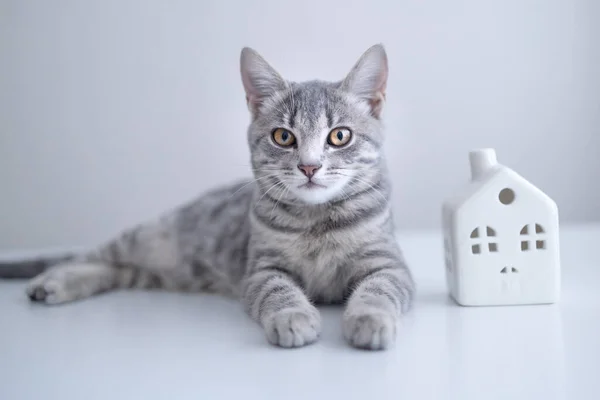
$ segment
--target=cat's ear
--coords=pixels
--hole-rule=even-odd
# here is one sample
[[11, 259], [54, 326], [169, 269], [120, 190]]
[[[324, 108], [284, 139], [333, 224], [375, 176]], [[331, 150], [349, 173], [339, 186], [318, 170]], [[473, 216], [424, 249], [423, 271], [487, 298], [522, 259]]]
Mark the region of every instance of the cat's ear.
[[387, 80], [388, 78], [388, 62], [386, 52], [382, 44], [377, 44], [366, 50], [342, 82], [341, 88], [358, 96], [366, 101], [370, 104], [373, 115], [378, 119], [381, 115], [385, 100]]
[[264, 58], [251, 48], [246, 47], [241, 50], [240, 65], [241, 76], [249, 109], [254, 113], [266, 98], [278, 91], [286, 89], [287, 85], [285, 80], [281, 77], [277, 71], [268, 64]]

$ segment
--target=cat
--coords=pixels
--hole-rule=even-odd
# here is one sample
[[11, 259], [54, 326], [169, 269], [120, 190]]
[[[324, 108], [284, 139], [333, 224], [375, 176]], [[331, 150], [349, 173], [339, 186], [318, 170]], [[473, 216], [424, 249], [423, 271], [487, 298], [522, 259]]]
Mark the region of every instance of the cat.
[[395, 237], [390, 198], [391, 188], [383, 152], [384, 139], [382, 117], [388, 74], [388, 57], [382, 44], [376, 44], [363, 53], [344, 79], [336, 82], [313, 81], [299, 82], [286, 81], [256, 50], [246, 47], [241, 50], [240, 71], [250, 117], [247, 138], [254, 179], [216, 188], [149, 221], [128, 229], [89, 252], [54, 257], [20, 260], [0, 265], [0, 278], [30, 278], [26, 291], [31, 301], [52, 305], [75, 301], [115, 289], [130, 288], [211, 292], [240, 298], [248, 315], [263, 327], [268, 343], [285, 348], [301, 347], [316, 342], [321, 335], [321, 318], [316, 304], [344, 304], [342, 335], [355, 348], [378, 350], [389, 348], [395, 341], [398, 321], [412, 306], [416, 285]]

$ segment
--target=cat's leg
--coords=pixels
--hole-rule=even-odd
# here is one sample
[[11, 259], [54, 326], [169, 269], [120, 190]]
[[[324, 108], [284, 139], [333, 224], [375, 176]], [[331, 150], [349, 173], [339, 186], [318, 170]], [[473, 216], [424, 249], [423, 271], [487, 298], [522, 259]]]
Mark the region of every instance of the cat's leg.
[[26, 291], [31, 300], [51, 305], [64, 303], [82, 299], [101, 293], [120, 288], [141, 287], [148, 288], [159, 287], [162, 282], [158, 275], [150, 271], [132, 267], [123, 267], [117, 268], [109, 264], [100, 262], [88, 262], [83, 261], [56, 265], [32, 279], [28, 285]]
[[193, 283], [190, 268], [182, 263], [174, 226], [168, 218], [141, 225], [124, 232], [98, 249], [83, 255], [75, 257], [70, 261], [61, 263], [47, 267], [30, 281], [26, 290], [28, 295], [32, 300], [48, 304], [59, 304], [85, 298], [100, 293], [116, 289], [125, 288], [151, 289], [156, 288], [177, 289], [178, 284], [189, 289]]
[[115, 287], [117, 278], [117, 270], [109, 265], [98, 263], [82, 263], [77, 262], [55, 265], [34, 278], [28, 283], [26, 291], [31, 300], [48, 304], [59, 304], [76, 300], [91, 296], [97, 293], [107, 291]]
[[278, 268], [267, 267], [256, 271], [245, 280], [243, 299], [246, 309], [253, 319], [260, 323], [264, 330], [268, 341], [272, 344], [287, 348], [304, 346], [317, 341], [321, 331], [321, 318], [318, 310], [313, 306], [300, 287], [288, 272]]
[[414, 293], [414, 283], [408, 269], [398, 251], [391, 251], [383, 249], [365, 249], [364, 254], [357, 257], [357, 262], [362, 263], [357, 270], [363, 271], [361, 275], [356, 277], [350, 286], [354, 288], [348, 299], [343, 317], [343, 335], [353, 347], [375, 350], [386, 349], [395, 341], [397, 325], [401, 316], [410, 309]]

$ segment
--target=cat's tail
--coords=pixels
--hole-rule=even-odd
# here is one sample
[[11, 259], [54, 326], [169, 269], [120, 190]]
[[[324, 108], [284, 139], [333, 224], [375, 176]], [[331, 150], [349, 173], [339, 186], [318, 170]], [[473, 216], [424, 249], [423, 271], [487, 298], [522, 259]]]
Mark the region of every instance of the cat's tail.
[[42, 273], [52, 266], [77, 260], [80, 256], [74, 253], [67, 254], [57, 255], [52, 256], [31, 258], [29, 259], [21, 259], [12, 261], [4, 260], [0, 260], [0, 279], [30, 279]]

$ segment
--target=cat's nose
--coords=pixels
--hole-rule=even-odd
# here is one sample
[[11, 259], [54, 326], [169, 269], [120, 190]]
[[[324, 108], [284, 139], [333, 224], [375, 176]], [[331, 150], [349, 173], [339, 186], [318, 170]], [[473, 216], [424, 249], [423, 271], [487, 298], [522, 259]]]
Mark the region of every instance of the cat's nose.
[[299, 164], [298, 167], [303, 173], [303, 174], [309, 178], [309, 179], [313, 177], [317, 170], [321, 168], [322, 165], [305, 165]]

